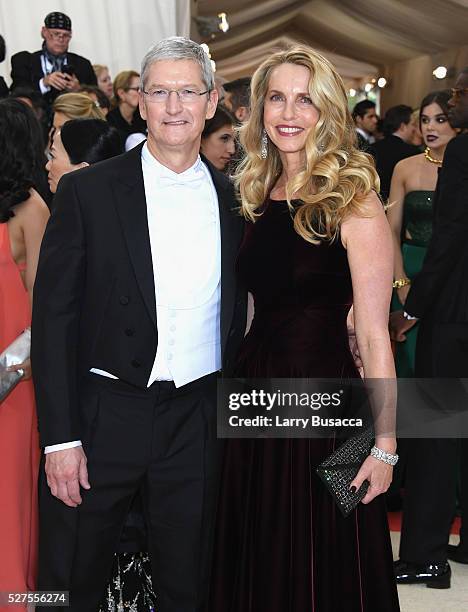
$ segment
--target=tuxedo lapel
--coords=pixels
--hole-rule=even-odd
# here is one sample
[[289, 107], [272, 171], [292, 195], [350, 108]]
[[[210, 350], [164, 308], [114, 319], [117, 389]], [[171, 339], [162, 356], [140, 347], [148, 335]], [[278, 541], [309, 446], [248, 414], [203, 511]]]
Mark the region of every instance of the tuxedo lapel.
[[241, 219], [235, 209], [236, 203], [231, 189], [229, 189], [223, 177], [213, 169], [212, 165], [204, 158], [203, 159], [211, 174], [218, 198], [221, 240], [221, 346], [223, 355], [232, 321], [236, 291], [235, 263], [239, 246], [239, 241], [242, 225]]
[[44, 76], [41, 59], [42, 55], [42, 51], [38, 51], [31, 54], [30, 58], [31, 66], [31, 73], [33, 82], [38, 82]]
[[114, 192], [115, 196], [115, 204], [136, 278], [146, 306], [155, 326], [156, 324], [156, 307], [153, 266], [147, 216], [147, 207], [144, 186], [141, 158], [143, 143], [124, 155], [116, 177]]
[[438, 219], [439, 212], [440, 206], [440, 194], [442, 187], [442, 182], [444, 179], [443, 168], [441, 167], [437, 169], [438, 178], [433, 196], [432, 203], [432, 207], [433, 227], [437, 223]]

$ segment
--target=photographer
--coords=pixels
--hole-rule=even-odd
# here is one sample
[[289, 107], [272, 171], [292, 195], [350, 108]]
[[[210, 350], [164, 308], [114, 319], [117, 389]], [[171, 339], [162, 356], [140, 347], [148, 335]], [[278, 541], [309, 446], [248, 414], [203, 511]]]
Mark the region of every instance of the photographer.
[[33, 53], [22, 51], [12, 56], [12, 89], [22, 86], [28, 86], [38, 90], [42, 94], [48, 110], [60, 92], [77, 92], [83, 84], [96, 85], [96, 77], [91, 64], [88, 60], [74, 53], [70, 53], [68, 49], [72, 36], [72, 26], [70, 18], [62, 12], [52, 12], [46, 16], [41, 32], [43, 40], [42, 49]]

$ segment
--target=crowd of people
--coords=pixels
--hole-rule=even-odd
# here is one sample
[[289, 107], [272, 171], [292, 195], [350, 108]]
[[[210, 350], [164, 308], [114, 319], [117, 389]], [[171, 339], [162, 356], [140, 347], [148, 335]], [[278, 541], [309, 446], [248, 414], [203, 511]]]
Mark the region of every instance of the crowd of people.
[[[468, 195], [464, 186], [466, 155], [464, 132], [467, 128], [466, 99], [468, 70], [459, 75], [455, 89], [429, 92], [423, 99], [417, 112], [418, 122], [414, 122], [415, 112], [410, 106], [398, 105], [387, 110], [383, 119], [383, 139], [376, 138], [378, 119], [373, 101], [365, 100], [358, 103], [353, 111], [360, 148], [373, 155], [380, 180], [380, 195], [388, 205], [387, 216], [393, 235], [394, 294], [392, 298], [390, 323], [395, 343], [396, 374], [400, 378], [454, 378], [466, 376], [467, 356], [459, 348], [464, 338], [466, 317], [464, 295], [466, 290], [463, 233], [466, 228], [463, 209]], [[400, 545], [400, 558], [394, 565], [398, 583], [422, 582], [437, 589], [450, 587], [451, 570], [447, 559], [468, 564], [467, 525], [466, 516], [468, 512], [466, 497], [468, 487], [466, 438], [456, 439], [455, 431], [451, 439], [443, 438], [398, 439], [400, 460], [387, 499], [389, 509], [404, 509]], [[440, 414], [449, 409], [449, 403], [465, 402], [464, 392], [458, 392], [454, 382], [444, 400], [428, 396], [438, 407]], [[459, 545], [447, 545], [458, 499], [462, 520]], [[446, 148], [453, 154], [446, 160]]]
[[[350, 516], [343, 517], [315, 469], [339, 447], [339, 437], [224, 440], [216, 438], [217, 388], [220, 376], [253, 379], [338, 379], [465, 378], [468, 292], [467, 268], [468, 129], [468, 68], [460, 73], [454, 89], [428, 92], [417, 111], [403, 104], [388, 109], [380, 122], [375, 103], [365, 98], [350, 113], [343, 81], [327, 59], [304, 44], [273, 53], [251, 76], [228, 82], [214, 76], [208, 56], [198, 44], [178, 36], [159, 41], [143, 58], [141, 70], [122, 70], [112, 81], [109, 69], [69, 51], [73, 25], [66, 14], [56, 11], [45, 16], [40, 51], [15, 53], [11, 61], [12, 88], [0, 87], [0, 353], [31, 325], [31, 358], [7, 369], [22, 372], [22, 380], [2, 399], [0, 408], [1, 506], [0, 592], [70, 591], [70, 609], [82, 612], [156, 610], [160, 612], [399, 611], [397, 583], [422, 583], [435, 588], [450, 588], [451, 570], [448, 559], [468, 564], [468, 447], [463, 439], [396, 439], [396, 396], [389, 392], [374, 424], [374, 445], [347, 485], [358, 498]], [[404, 507], [399, 560], [393, 564], [386, 507]], [[447, 545], [458, 500], [463, 515], [459, 546]], [[253, 320], [247, 326], [247, 294], [254, 304]]]

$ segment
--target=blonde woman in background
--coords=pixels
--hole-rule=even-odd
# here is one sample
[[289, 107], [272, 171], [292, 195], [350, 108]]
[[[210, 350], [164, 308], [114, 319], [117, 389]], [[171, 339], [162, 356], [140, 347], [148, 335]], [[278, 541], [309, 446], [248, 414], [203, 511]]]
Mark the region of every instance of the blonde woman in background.
[[49, 134], [49, 146], [51, 146], [55, 132], [60, 129], [65, 122], [74, 119], [98, 119], [105, 120], [105, 116], [98, 104], [86, 93], [67, 93], [61, 95], [55, 99], [52, 107], [53, 115], [52, 127]]
[[414, 128], [413, 136], [409, 144], [411, 144], [415, 146], [420, 147], [424, 144], [424, 140], [421, 132], [419, 120], [420, 111], [419, 107], [412, 112], [411, 118], [411, 122]]
[[119, 73], [115, 78], [113, 86], [114, 92], [114, 96], [112, 100], [114, 107], [107, 115], [108, 122], [118, 130], [121, 136], [124, 145], [129, 134], [138, 133], [146, 134], [146, 122], [141, 118], [138, 107], [139, 101], [140, 76], [138, 72], [132, 70], [128, 70]]
[[[394, 379], [395, 371], [387, 327], [392, 283], [392, 246], [390, 230], [378, 198], [379, 180], [370, 157], [356, 149], [356, 138], [342, 80], [328, 60], [307, 46], [296, 46], [273, 54], [258, 68], [252, 79], [252, 105], [250, 121], [239, 131], [246, 156], [240, 166], [238, 178], [243, 214], [248, 224], [237, 262], [239, 280], [253, 295], [256, 315], [242, 344], [235, 371], [242, 378], [338, 378], [341, 385], [360, 378], [349, 347], [346, 319], [353, 304], [356, 335], [366, 378]], [[211, 597], [211, 611], [310, 612], [364, 611], [398, 612], [399, 607], [392, 563], [392, 553], [383, 496], [391, 481], [396, 442], [393, 434], [376, 426], [375, 446], [384, 451], [380, 459], [368, 455], [350, 486], [359, 489], [365, 479], [371, 483], [363, 501], [344, 519], [331, 495], [316, 473], [317, 466], [341, 443], [333, 431], [321, 438], [228, 440], [222, 474]], [[395, 399], [379, 407], [388, 426], [394, 419]]]
[[93, 69], [96, 75], [97, 80], [97, 84], [100, 90], [110, 99], [112, 98], [113, 94], [113, 85], [109, 70], [107, 66], [98, 64], [94, 64]]

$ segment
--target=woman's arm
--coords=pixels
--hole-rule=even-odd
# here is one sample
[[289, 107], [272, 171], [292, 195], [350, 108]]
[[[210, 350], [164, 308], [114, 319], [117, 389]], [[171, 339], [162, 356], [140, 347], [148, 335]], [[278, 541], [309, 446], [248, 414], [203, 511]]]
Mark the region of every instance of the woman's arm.
[[[394, 279], [403, 279], [407, 277], [404, 267], [401, 246], [401, 235], [403, 219], [404, 205], [404, 198], [406, 194], [405, 177], [406, 174], [407, 160], [402, 160], [396, 165], [392, 176], [389, 200], [390, 206], [387, 212], [387, 217], [392, 233], [394, 260], [393, 271]], [[397, 290], [399, 300], [404, 305], [409, 289], [409, 285]]]
[[[12, 245], [13, 252], [21, 252], [20, 260], [25, 259], [26, 263], [24, 282], [32, 304], [33, 287], [37, 269], [40, 247], [42, 239], [49, 216], [49, 211], [46, 205], [38, 193], [32, 190], [30, 198], [17, 207], [13, 219], [15, 223], [21, 231], [22, 240], [19, 238], [20, 245]], [[23, 380], [28, 380], [31, 376], [31, 364], [29, 358], [22, 363], [8, 368], [9, 371], [22, 369], [24, 372]]]
[[[341, 230], [342, 241], [347, 251], [352, 278], [355, 330], [365, 378], [375, 379], [372, 397], [372, 406], [376, 436], [375, 445], [385, 451], [394, 454], [396, 449], [395, 429], [396, 395], [395, 370], [388, 329], [388, 313], [392, 289], [393, 249], [391, 232], [382, 207], [375, 193], [372, 192], [363, 203], [363, 212], [366, 216], [351, 216], [343, 222]], [[387, 464], [368, 456], [352, 484], [358, 488], [365, 479], [369, 480], [371, 486], [363, 501], [367, 503], [379, 494], [387, 490], [391, 482], [392, 468]]]

